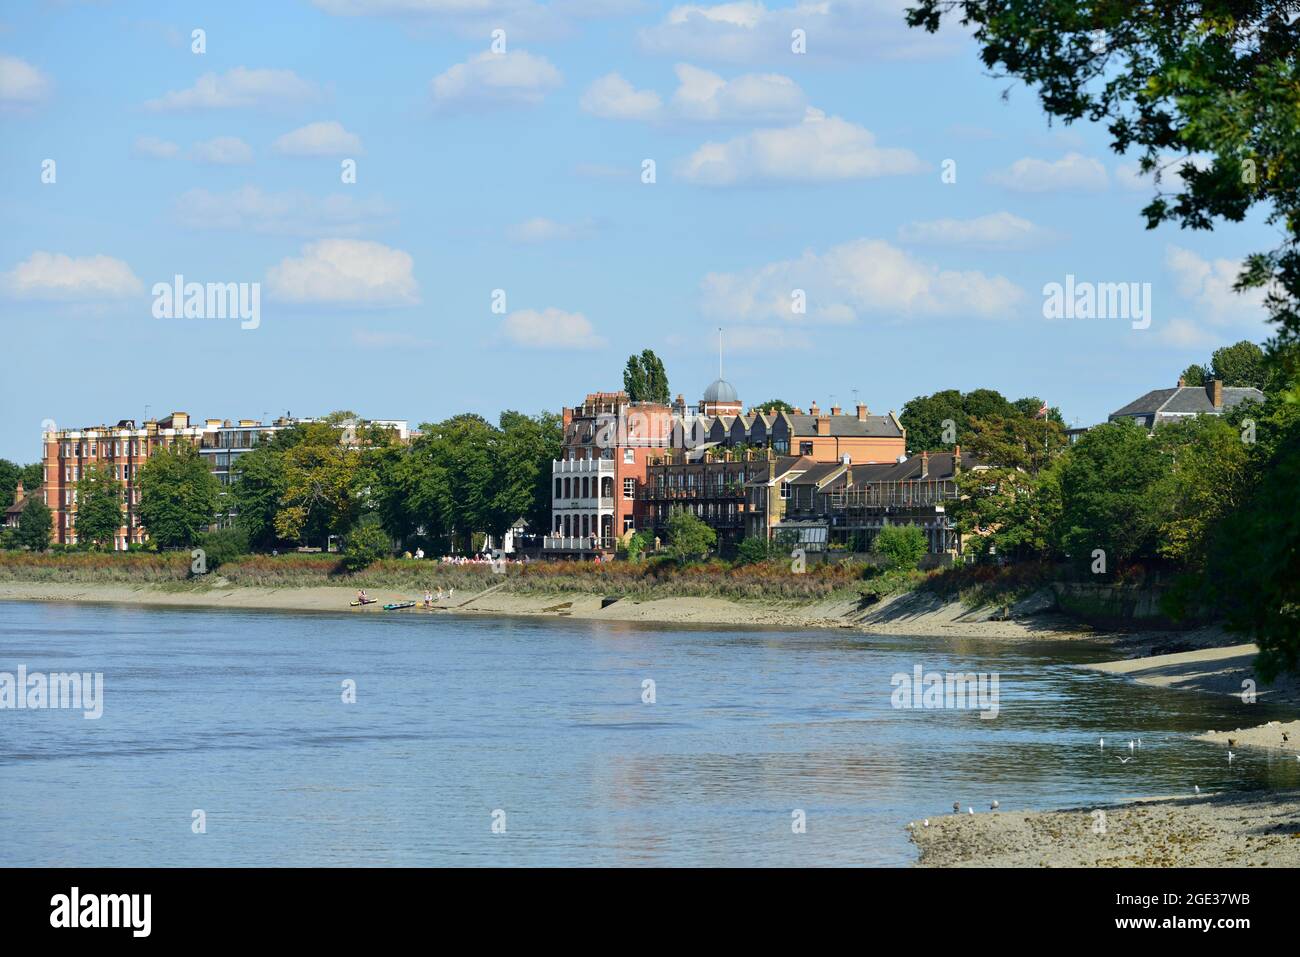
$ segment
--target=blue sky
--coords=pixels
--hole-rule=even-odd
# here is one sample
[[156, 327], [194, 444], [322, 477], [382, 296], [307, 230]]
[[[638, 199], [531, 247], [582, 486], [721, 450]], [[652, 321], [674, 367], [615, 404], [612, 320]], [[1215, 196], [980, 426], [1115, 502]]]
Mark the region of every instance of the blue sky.
[[[1144, 229], [1139, 212], [1154, 190], [1093, 126], [1050, 127], [1029, 90], [984, 74], [973, 42], [954, 30], [934, 37], [902, 26], [903, 1], [863, 0], [675, 5], [627, 0], [287, 0], [275, 3], [66, 2], [7, 3], [0, 17], [0, 301], [9, 346], [0, 380], [0, 457], [36, 460], [43, 419], [68, 427], [183, 410], [206, 419], [318, 414], [345, 407], [371, 417], [433, 421], [461, 411], [556, 410], [595, 390], [618, 388], [627, 354], [653, 347], [665, 360], [672, 388], [693, 402], [717, 372], [716, 327], [725, 329], [727, 375], [745, 400], [851, 405], [855, 393], [878, 413], [940, 388], [996, 387], [1011, 398], [1035, 393], [1089, 425], [1226, 343], [1267, 337], [1262, 308], [1229, 290], [1241, 256], [1273, 245], [1270, 229], [1256, 220], [1203, 233]], [[1143, 330], [1124, 319], [1044, 319], [1043, 287], [1070, 274], [1081, 281], [1151, 283], [1151, 325]], [[154, 318], [152, 287], [179, 274], [192, 282], [261, 283], [260, 325], [251, 330], [230, 319]], [[794, 29], [805, 31], [806, 53], [791, 52]], [[342, 182], [344, 161], [355, 160], [356, 183]], [[506, 313], [493, 312], [493, 290], [504, 290]], [[655, 161], [655, 182], [642, 182], [644, 160]], [[807, 311], [792, 310], [794, 290], [804, 290]], [[194, 29], [204, 30], [205, 53], [192, 50]], [[44, 161], [54, 160], [54, 182], [42, 182]]]

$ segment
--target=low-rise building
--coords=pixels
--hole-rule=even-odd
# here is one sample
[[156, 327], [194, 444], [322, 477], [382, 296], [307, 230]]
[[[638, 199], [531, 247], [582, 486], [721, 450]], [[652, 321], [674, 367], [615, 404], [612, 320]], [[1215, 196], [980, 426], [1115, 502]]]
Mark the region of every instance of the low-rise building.
[[1108, 421], [1131, 420], [1150, 430], [1161, 424], [1186, 420], [1200, 414], [1219, 415], [1245, 401], [1265, 402], [1263, 391], [1253, 387], [1225, 387], [1221, 380], [1215, 379], [1207, 382], [1202, 386], [1188, 386], [1181, 377], [1176, 387], [1152, 390], [1109, 415]]

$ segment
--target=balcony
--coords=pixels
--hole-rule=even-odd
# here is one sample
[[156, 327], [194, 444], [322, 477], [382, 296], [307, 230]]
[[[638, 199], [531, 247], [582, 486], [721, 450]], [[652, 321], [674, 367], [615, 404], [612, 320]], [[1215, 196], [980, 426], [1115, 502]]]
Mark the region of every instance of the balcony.
[[613, 537], [589, 536], [570, 537], [553, 535], [548, 535], [543, 538], [543, 550], [559, 552], [591, 552], [612, 550], [614, 546], [614, 541]]
[[616, 469], [616, 464], [613, 459], [596, 458], [598, 459], [574, 459], [552, 460], [552, 474], [557, 477], [575, 475], [580, 477], [586, 475], [605, 475], [614, 476]]

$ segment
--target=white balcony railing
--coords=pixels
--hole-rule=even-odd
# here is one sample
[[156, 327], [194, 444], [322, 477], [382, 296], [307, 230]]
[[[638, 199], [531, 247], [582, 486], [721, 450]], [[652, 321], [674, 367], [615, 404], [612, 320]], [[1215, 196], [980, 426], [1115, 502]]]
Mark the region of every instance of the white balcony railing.
[[616, 470], [616, 463], [611, 459], [596, 458], [598, 459], [575, 459], [553, 460], [552, 471], [554, 476], [569, 475], [614, 475]]
[[564, 536], [548, 535], [543, 538], [543, 549], [558, 551], [592, 551], [609, 549], [613, 547], [613, 539], [609, 537], [591, 536], [568, 537]]

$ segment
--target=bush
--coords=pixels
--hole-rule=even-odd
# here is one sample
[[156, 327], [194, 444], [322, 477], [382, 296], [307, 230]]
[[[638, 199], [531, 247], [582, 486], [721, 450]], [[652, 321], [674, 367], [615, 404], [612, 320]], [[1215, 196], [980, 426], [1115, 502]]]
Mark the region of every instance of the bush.
[[913, 525], [891, 525], [883, 527], [875, 538], [874, 551], [885, 558], [887, 565], [890, 569], [912, 570], [916, 569], [921, 559], [928, 551], [927, 539], [922, 529]]
[[628, 540], [626, 548], [627, 559], [634, 562], [641, 560], [653, 545], [653, 537], [649, 531], [643, 530], [634, 533]]
[[752, 537], [747, 537], [740, 542], [737, 549], [735, 561], [737, 565], [751, 565], [765, 561], [770, 557], [771, 548], [766, 538]]
[[349, 572], [359, 571], [384, 558], [391, 557], [392, 547], [390, 538], [377, 521], [365, 519], [347, 536], [344, 543], [342, 565]]
[[208, 532], [200, 536], [198, 546], [204, 551], [206, 564], [209, 571], [214, 570], [223, 564], [232, 562], [251, 553], [247, 531], [239, 527], [231, 527]]

